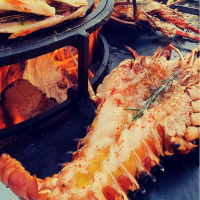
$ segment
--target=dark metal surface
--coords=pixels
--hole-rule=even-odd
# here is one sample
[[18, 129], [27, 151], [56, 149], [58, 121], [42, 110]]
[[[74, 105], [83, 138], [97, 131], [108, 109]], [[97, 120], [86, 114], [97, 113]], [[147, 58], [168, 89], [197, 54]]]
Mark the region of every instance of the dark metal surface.
[[[0, 140], [20, 134], [24, 134], [35, 131], [34, 129], [38, 126], [42, 125], [42, 127], [49, 123], [48, 121], [55, 117], [78, 102], [80, 100], [80, 96], [77, 96], [77, 94], [73, 89], [69, 89], [68, 92], [68, 99], [56, 107], [46, 112], [35, 117], [18, 124], [11, 126], [13, 127], [5, 128], [0, 130]], [[95, 89], [102, 79], [104, 75], [104, 73], [106, 69], [109, 54], [108, 45], [104, 37], [100, 34], [99, 35], [99, 44], [96, 53], [99, 55], [94, 55], [96, 62], [92, 65], [96, 65], [99, 67], [95, 75], [91, 81], [92, 85]], [[79, 73], [83, 73], [80, 69]], [[83, 51], [86, 52], [87, 54], [87, 51]], [[82, 41], [84, 40], [79, 40]]]
[[178, 11], [190, 14], [198, 15], [199, 16], [200, 15], [199, 8], [187, 7], [189, 6], [181, 5], [174, 5], [170, 7], [173, 9], [178, 9]]
[[8, 34], [0, 34], [0, 67], [3, 66], [19, 62], [42, 55], [50, 52], [65, 46], [70, 45], [76, 47], [78, 50], [82, 44], [78, 43], [80, 42], [79, 37], [77, 40], [77, 35], [86, 36], [101, 27], [109, 18], [112, 12], [113, 6], [113, 0], [102, 0], [94, 12], [88, 14], [82, 18], [77, 19], [73, 20], [73, 23], [68, 22], [64, 22], [60, 24], [50, 28], [44, 29], [27, 36], [18, 39], [12, 40], [7, 40]]

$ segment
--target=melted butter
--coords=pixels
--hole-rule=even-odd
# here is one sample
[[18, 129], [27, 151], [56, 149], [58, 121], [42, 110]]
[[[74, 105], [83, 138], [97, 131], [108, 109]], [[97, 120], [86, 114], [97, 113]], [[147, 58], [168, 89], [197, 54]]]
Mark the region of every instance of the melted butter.
[[95, 173], [101, 171], [103, 163], [103, 160], [108, 156], [109, 148], [109, 147], [105, 148], [104, 148], [95, 153], [95, 157], [91, 160], [90, 161], [91, 164], [90, 165], [87, 170], [88, 170], [88, 174], [84, 174], [80, 173], [80, 172], [75, 175], [75, 177], [77, 180], [77, 187], [82, 188], [80, 187], [85, 187], [90, 184], [94, 181], [93, 178]]

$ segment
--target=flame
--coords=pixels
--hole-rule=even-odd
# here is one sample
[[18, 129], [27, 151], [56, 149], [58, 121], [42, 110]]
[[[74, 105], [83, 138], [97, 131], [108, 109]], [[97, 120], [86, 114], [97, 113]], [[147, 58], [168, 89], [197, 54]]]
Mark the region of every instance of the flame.
[[10, 66], [9, 64], [8, 66], [0, 67], [0, 95], [1, 93], [4, 88], [4, 82], [8, 73]]
[[[76, 85], [77, 87], [78, 77], [78, 52], [75, 48], [70, 46], [66, 46], [57, 50], [52, 53], [52, 59], [55, 64], [60, 67], [66, 72], [72, 83], [72, 85]], [[89, 35], [89, 63], [93, 62], [92, 61], [93, 53], [93, 48], [97, 40], [97, 36], [100, 29]], [[88, 71], [88, 75], [90, 81], [94, 76], [94, 74], [89, 70]]]
[[0, 106], [0, 129], [6, 128], [5, 127], [5, 123], [3, 118], [3, 114]]
[[[77, 83], [78, 75], [78, 53], [76, 49], [72, 47], [68, 46], [67, 47], [61, 48], [53, 52], [52, 59], [57, 65], [58, 66], [64, 69], [64, 71], [66, 71], [73, 83]], [[89, 65], [92, 61], [93, 55], [93, 50], [96, 40], [97, 42], [97, 37], [98, 33], [101, 28], [100, 28], [93, 33], [89, 35]], [[89, 70], [88, 71], [88, 75], [90, 81], [94, 76], [93, 73]], [[97, 8], [100, 2], [99, 0], [95, 0], [94, 8], [93, 11]], [[77, 87], [77, 84], [73, 84], [76, 85]]]
[[13, 107], [12, 111], [13, 125], [17, 124], [24, 121], [23, 117], [22, 117], [17, 109]]
[[[7, 65], [9, 66], [0, 67], [0, 102], [1, 104], [1, 94], [4, 89], [13, 82], [17, 79], [17, 76], [10, 76], [10, 69], [11, 71], [12, 72], [11, 68], [13, 67], [11, 65]], [[0, 129], [2, 129], [6, 127], [6, 124], [4, 120], [4, 115], [0, 105]], [[24, 120], [20, 115], [18, 112], [17, 113], [15, 117], [14, 115], [13, 118], [14, 124], [18, 123], [22, 121], [24, 121]], [[12, 112], [15, 113], [16, 113], [16, 112], [17, 111], [13, 112], [13, 109]]]

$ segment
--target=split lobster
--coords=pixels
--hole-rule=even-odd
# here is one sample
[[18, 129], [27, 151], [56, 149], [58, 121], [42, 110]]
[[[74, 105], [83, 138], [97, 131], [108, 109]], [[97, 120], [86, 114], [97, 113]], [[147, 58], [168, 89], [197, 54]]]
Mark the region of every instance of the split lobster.
[[[182, 1], [182, 0], [175, 2], [171, 4], [167, 5], [157, 2], [153, 0], [143, 0], [139, 1], [133, 0], [133, 6], [130, 2], [130, 0], [126, 0], [128, 1], [115, 1], [113, 14], [112, 14], [111, 18], [119, 22], [132, 25], [136, 25], [139, 21], [144, 21], [148, 22], [152, 29], [158, 30], [169, 37], [174, 34], [193, 39], [197, 41], [200, 41], [200, 36], [181, 30], [182, 29], [190, 30], [198, 34], [200, 34], [200, 30], [198, 28], [191, 26], [189, 22], [186, 22], [182, 14], [181, 13], [169, 8], [172, 5], [178, 2], [178, 3]], [[165, 21], [163, 22], [158, 18], [154, 16], [157, 15]], [[134, 9], [133, 7], [134, 4]]]
[[[58, 199], [83, 200], [87, 199], [92, 200], [128, 200], [127, 193], [129, 190], [134, 191], [141, 189], [138, 180], [151, 175], [150, 170], [152, 167], [160, 165], [160, 156], [172, 155], [176, 153], [187, 154], [197, 146], [192, 142], [199, 138], [200, 112], [199, 58], [197, 56], [200, 46], [187, 55], [183, 57], [177, 48], [170, 45], [162, 51], [160, 47], [157, 52], [151, 57], [139, 56], [133, 51], [136, 60], [125, 60], [105, 78], [102, 84], [98, 87], [96, 95], [90, 97], [98, 106], [95, 118], [91, 126], [88, 127], [86, 137], [80, 140], [78, 144], [78, 149], [73, 155], [73, 162], [64, 164], [60, 173], [46, 178], [42, 180], [30, 175], [30, 173], [25, 170], [20, 163], [6, 154], [3, 154], [0, 159], [0, 180], [14, 192], [18, 196], [23, 199], [32, 200], [53, 200]], [[173, 61], [169, 60], [173, 48], [181, 57]], [[152, 100], [147, 109], [144, 109], [148, 103], [150, 98]], [[142, 109], [142, 117], [137, 115]]]

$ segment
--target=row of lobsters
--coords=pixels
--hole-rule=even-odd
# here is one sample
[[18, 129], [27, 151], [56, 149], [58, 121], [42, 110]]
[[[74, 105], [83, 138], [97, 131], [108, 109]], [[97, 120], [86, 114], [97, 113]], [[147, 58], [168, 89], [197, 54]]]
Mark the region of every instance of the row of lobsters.
[[[102, 84], [98, 87], [96, 95], [90, 97], [97, 104], [96, 116], [87, 130], [87, 135], [78, 142], [78, 150], [74, 152], [72, 162], [64, 164], [60, 172], [43, 180], [31, 175], [24, 168], [20, 163], [6, 154], [3, 154], [0, 159], [0, 180], [18, 196], [22, 199], [33, 200], [62, 200], [66, 199], [73, 200], [128, 200], [127, 194], [130, 189], [132, 191], [143, 190], [137, 182], [146, 177], [154, 177], [151, 173], [151, 167], [160, 166], [160, 157], [173, 155], [179, 153], [186, 154], [196, 147], [194, 141], [198, 139], [200, 134], [200, 82], [199, 78], [200, 72], [200, 60], [198, 56], [199, 46], [184, 56], [174, 47], [170, 44], [169, 46], [163, 49], [159, 48], [157, 52], [152, 56], [138, 56], [136, 52], [132, 50], [135, 59], [131, 59], [125, 60], [107, 76], [103, 80]], [[169, 60], [173, 49], [180, 55], [176, 60]]]
[[[67, 20], [71, 20], [80, 17], [84, 16], [88, 8], [88, 0], [46, 0], [42, 1], [38, 0], [33, 1], [25, 0], [5, 0], [0, 2], [0, 33], [9, 33], [12, 35], [8, 38], [15, 38], [20, 36], [24, 36], [31, 33], [41, 29], [53, 26]], [[175, 4], [181, 2], [184, 0], [179, 0], [173, 3], [168, 3], [168, 5], [152, 0], [122, 0], [116, 0], [114, 4], [114, 9], [111, 18], [119, 22], [132, 25], [136, 25], [140, 22], [148, 22], [151, 28], [160, 31], [169, 37], [174, 34], [200, 41], [200, 30], [192, 25], [184, 19], [183, 14], [174, 10], [169, 7]], [[197, 33], [186, 32], [181, 29], [185, 29]], [[95, 3], [100, 1], [96, 0]]]
[[151, 29], [161, 31], [165, 35], [169, 37], [172, 35], [177, 35], [190, 38], [197, 41], [200, 41], [200, 31], [197, 27], [193, 26], [184, 18], [183, 14], [177, 11], [170, 8], [173, 5], [181, 2], [184, 0], [179, 0], [175, 2], [171, 3], [164, 4], [153, 0], [116, 0], [114, 4], [114, 10], [111, 18], [116, 21], [125, 24], [136, 25], [140, 22], [146, 22], [150, 25]]

